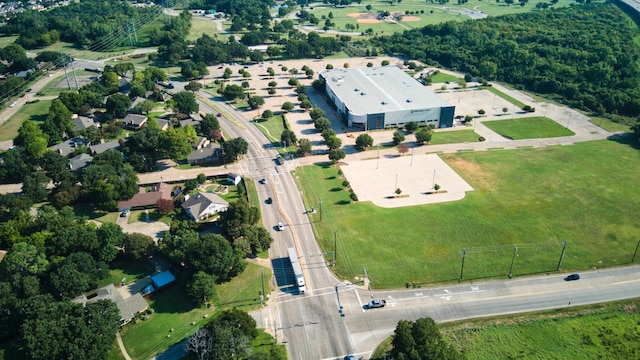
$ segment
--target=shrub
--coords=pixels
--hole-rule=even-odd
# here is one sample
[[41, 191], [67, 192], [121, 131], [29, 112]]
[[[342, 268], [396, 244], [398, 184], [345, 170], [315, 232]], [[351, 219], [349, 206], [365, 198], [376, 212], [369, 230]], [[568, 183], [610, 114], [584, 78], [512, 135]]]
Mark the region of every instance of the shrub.
[[348, 180], [344, 180], [342, 183], [343, 187], [347, 187], [349, 186], [349, 182]]
[[395, 193], [399, 195], [400, 194], [402, 193], [402, 190], [399, 188], [398, 187], [395, 191]]
[[485, 141], [486, 139], [484, 137], [480, 136], [478, 140], [481, 142]]
[[354, 193], [356, 192], [351, 191], [350, 193], [350, 197], [352, 201], [358, 201], [358, 198], [356, 194]]
[[436, 191], [440, 189], [442, 187], [438, 184], [436, 184], [435, 183], [434, 188]]

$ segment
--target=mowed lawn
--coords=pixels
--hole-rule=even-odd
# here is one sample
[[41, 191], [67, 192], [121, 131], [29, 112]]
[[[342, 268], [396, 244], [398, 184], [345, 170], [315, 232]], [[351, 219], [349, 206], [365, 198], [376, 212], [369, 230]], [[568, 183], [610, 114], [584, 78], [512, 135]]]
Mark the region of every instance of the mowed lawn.
[[10, 118], [0, 126], [0, 141], [12, 140], [18, 135], [18, 131], [22, 124], [26, 120], [31, 120], [40, 123], [45, 121], [51, 104], [51, 100], [42, 100], [34, 103], [25, 104]]
[[483, 124], [495, 132], [501, 135], [515, 140], [541, 138], [549, 138], [575, 135], [575, 133], [559, 124], [555, 121], [545, 117], [531, 117], [515, 119], [501, 120], [484, 121]]
[[307, 207], [314, 206], [318, 209], [322, 198], [322, 222], [318, 211], [310, 217], [323, 250], [332, 252], [334, 245], [334, 230], [337, 238], [337, 272], [340, 277], [351, 280], [361, 276], [364, 267], [376, 288], [459, 280], [462, 254], [466, 255], [463, 279], [507, 276], [516, 244], [518, 249], [513, 268], [514, 276], [555, 271], [565, 240], [568, 246], [561, 269], [568, 271], [626, 264], [630, 262], [640, 231], [637, 215], [640, 211], [640, 199], [637, 195], [637, 180], [631, 169], [640, 169], [640, 153], [631, 146], [611, 141], [595, 141], [570, 146], [506, 151], [472, 152], [439, 155], [449, 164], [475, 189], [462, 200], [448, 203], [389, 209], [380, 208], [368, 202], [352, 203], [335, 166], [317, 165], [299, 168], [296, 172]]

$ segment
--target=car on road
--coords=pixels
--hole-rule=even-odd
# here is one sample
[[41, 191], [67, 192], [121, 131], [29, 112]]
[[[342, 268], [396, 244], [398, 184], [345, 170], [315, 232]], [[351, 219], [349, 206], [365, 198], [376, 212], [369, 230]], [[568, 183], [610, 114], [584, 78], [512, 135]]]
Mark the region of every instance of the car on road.
[[572, 274], [571, 274], [564, 278], [565, 281], [571, 281], [578, 280], [580, 279], [580, 275], [576, 273]]
[[125, 217], [129, 215], [130, 211], [128, 210], [123, 210], [125, 211], [121, 212], [120, 217]]
[[372, 300], [367, 304], [367, 308], [370, 309], [377, 308], [381, 308], [386, 306], [386, 300], [382, 299], [379, 300], [377, 299], [373, 300]]
[[259, 183], [262, 184], [266, 184], [266, 180], [267, 179], [263, 178], [259, 180]]
[[271, 197], [270, 197], [266, 199], [265, 202], [267, 204], [272, 204], [273, 201]]
[[345, 360], [356, 360], [355, 356], [353, 354], [349, 354], [345, 356], [344, 359]]
[[18, 102], [14, 101], [8, 106], [10, 107], [14, 107], [17, 103]]
[[279, 231], [283, 231], [284, 230], [284, 226], [282, 222], [279, 222], [277, 225], [277, 227]]

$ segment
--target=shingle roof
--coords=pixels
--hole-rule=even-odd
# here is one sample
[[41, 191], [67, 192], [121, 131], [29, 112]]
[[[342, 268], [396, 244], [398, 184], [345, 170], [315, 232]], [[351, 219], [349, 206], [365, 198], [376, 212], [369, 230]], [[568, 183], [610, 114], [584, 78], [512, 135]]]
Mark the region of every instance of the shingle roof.
[[195, 195], [190, 197], [181, 205], [183, 209], [188, 210], [195, 218], [199, 218], [208, 207], [213, 204], [218, 204], [224, 207], [228, 206], [228, 202], [223, 199], [218, 195], [211, 192], [199, 192]]

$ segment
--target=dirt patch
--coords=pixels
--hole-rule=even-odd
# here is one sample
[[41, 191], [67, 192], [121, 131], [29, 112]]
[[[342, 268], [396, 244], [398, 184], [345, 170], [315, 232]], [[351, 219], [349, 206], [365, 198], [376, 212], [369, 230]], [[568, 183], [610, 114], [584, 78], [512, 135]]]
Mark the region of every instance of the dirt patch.
[[368, 24], [379, 23], [382, 21], [375, 19], [371, 19], [372, 18], [368, 19], [358, 19], [357, 22], [360, 23], [366, 23]]
[[478, 165], [463, 159], [458, 158], [452, 159], [446, 159], [446, 163], [450, 166], [457, 172], [461, 174], [464, 179], [473, 180], [475, 189], [482, 191], [489, 191], [494, 187], [495, 183], [492, 174], [486, 172]]
[[355, 18], [359, 18], [364, 16], [368, 16], [370, 14], [366, 13], [350, 13], [346, 15], [349, 17]]
[[403, 16], [402, 19], [403, 22], [414, 22], [422, 20], [418, 17], [414, 16]]

